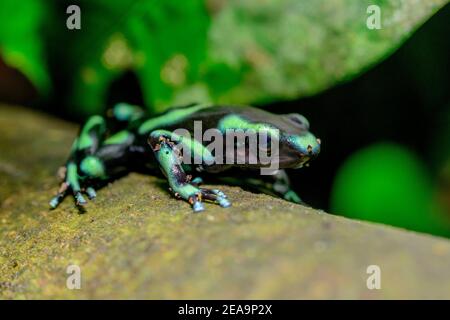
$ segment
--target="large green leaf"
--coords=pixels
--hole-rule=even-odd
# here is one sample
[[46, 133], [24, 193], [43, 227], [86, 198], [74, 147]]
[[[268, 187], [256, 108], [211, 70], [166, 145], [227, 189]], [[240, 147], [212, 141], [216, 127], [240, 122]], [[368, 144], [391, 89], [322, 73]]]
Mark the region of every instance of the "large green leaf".
[[[314, 94], [357, 75], [392, 52], [419, 26], [448, 1], [444, 0], [273, 0], [191, 1], [138, 1], [124, 0], [115, 2], [98, 0], [86, 2], [83, 24], [85, 32], [98, 40], [90, 46], [88, 58], [82, 61], [75, 73], [73, 103], [85, 106], [85, 112], [95, 111], [101, 104], [111, 80], [125, 70], [134, 70], [138, 75], [146, 102], [155, 111], [160, 111], [173, 104], [197, 101], [211, 101], [227, 103], [252, 103], [295, 98]], [[381, 29], [368, 29], [366, 22], [370, 15], [367, 10], [373, 3], [381, 9]], [[98, 18], [101, 13], [102, 24], [111, 24], [112, 29], [98, 28]], [[81, 38], [86, 42], [87, 36]], [[86, 48], [87, 44], [78, 47]]]
[[[215, 14], [209, 36], [209, 57], [211, 61], [225, 64], [228, 68], [241, 75], [241, 81], [226, 90], [211, 90], [214, 99], [223, 102], [250, 102], [301, 97], [317, 93], [334, 85], [339, 82], [350, 79], [385, 57], [401, 44], [413, 31], [448, 1], [444, 0], [267, 0], [249, 0], [245, 1], [233, 0], [222, 5]], [[372, 15], [367, 13], [370, 5], [378, 5], [381, 13], [381, 29], [368, 29], [366, 20]]]
[[40, 0], [27, 0], [23, 1], [11, 0], [0, 0], [0, 59], [4, 60], [6, 64], [19, 70], [29, 78], [32, 82], [42, 93], [46, 93], [50, 87], [50, 83], [44, 55], [44, 46], [42, 32], [42, 28], [46, 15], [44, 3]]

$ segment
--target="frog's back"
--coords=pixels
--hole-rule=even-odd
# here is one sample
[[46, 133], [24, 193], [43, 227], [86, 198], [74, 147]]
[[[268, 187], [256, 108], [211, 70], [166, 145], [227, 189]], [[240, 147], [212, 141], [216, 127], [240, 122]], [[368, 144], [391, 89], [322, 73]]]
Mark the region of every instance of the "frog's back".
[[229, 105], [221, 105], [193, 104], [182, 107], [174, 107], [161, 114], [143, 119], [134, 125], [133, 130], [136, 134], [138, 138], [138, 144], [144, 143], [151, 132], [155, 130], [162, 130], [173, 131], [177, 129], [183, 129], [188, 130], [193, 136], [196, 128], [200, 128], [202, 132], [209, 129], [231, 129], [235, 128], [242, 129], [250, 128], [251, 124], [258, 123], [266, 124], [285, 133], [296, 134], [302, 130], [300, 126], [294, 122], [288, 116], [275, 114], [251, 106]]
[[246, 106], [213, 106], [206, 104], [192, 104], [185, 106], [172, 108], [163, 113], [142, 119], [134, 124], [134, 130], [136, 130], [139, 135], [149, 134], [152, 130], [173, 130], [179, 128], [189, 129], [193, 127], [194, 121], [202, 121], [203, 126], [206, 128], [210, 128], [217, 127], [218, 121], [229, 114], [241, 114], [262, 111], [255, 108]]
[[253, 127], [252, 124], [260, 124], [267, 125], [288, 134], [297, 134], [305, 128], [296, 122], [291, 115], [274, 114], [267, 111], [250, 106], [236, 105], [214, 105], [212, 106], [206, 106], [186, 115], [184, 118], [180, 118], [178, 122], [168, 127], [167, 130], [173, 130], [177, 128], [184, 128], [192, 132], [195, 121], [201, 121], [203, 131], [210, 128], [223, 129], [248, 129]]

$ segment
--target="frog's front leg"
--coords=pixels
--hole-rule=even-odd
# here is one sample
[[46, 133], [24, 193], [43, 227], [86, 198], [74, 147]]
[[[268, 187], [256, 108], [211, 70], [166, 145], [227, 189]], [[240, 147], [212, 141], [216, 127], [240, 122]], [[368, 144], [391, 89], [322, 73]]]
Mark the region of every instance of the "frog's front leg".
[[272, 189], [277, 195], [288, 201], [300, 204], [305, 204], [301, 198], [297, 194], [293, 189], [292, 191], [289, 178], [285, 170], [279, 170], [272, 176], [273, 178]]
[[77, 205], [83, 205], [87, 202], [82, 195], [82, 191], [86, 192], [89, 198], [95, 198], [95, 192], [93, 188], [88, 186], [81, 187], [79, 170], [84, 168], [94, 172], [101, 170], [101, 163], [93, 156], [98, 149], [104, 137], [106, 130], [106, 122], [104, 118], [100, 116], [91, 116], [82, 128], [78, 137], [73, 143], [69, 158], [61, 171], [61, 179], [63, 180], [58, 191], [57, 195], [52, 198], [49, 204], [51, 208], [56, 208], [71, 189], [76, 200]]
[[215, 189], [198, 188], [199, 179], [192, 180], [190, 175], [187, 174], [183, 168], [181, 148], [188, 150], [193, 156], [212, 157], [208, 150], [198, 142], [192, 139], [186, 140], [186, 138], [177, 135], [168, 131], [162, 130], [156, 130], [151, 133], [148, 140], [163, 173], [167, 179], [171, 190], [175, 196], [183, 199], [189, 202], [192, 206], [194, 212], [199, 212], [205, 210], [201, 200], [211, 201], [218, 204], [222, 207], [229, 207], [231, 204], [224, 193]]

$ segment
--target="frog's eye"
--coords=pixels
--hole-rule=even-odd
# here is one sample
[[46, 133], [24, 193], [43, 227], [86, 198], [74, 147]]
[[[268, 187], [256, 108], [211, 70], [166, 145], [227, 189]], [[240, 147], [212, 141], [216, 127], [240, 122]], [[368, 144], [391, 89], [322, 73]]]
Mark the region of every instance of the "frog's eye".
[[304, 116], [297, 113], [291, 113], [293, 114], [288, 114], [287, 117], [292, 121], [298, 124], [303, 126], [306, 130], [309, 130], [310, 124], [309, 126], [309, 122]]

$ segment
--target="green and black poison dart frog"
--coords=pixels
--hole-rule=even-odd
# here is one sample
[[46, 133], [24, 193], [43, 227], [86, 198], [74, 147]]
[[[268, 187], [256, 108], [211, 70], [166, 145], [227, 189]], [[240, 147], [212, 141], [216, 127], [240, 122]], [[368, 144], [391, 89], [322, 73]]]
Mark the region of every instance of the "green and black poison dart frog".
[[[96, 197], [96, 188], [131, 171], [143, 171], [163, 174], [166, 178], [171, 191], [176, 197], [189, 202], [195, 212], [204, 211], [203, 201], [213, 202], [223, 207], [229, 207], [232, 203], [221, 190], [201, 188], [202, 179], [195, 175], [200, 174], [206, 178], [221, 178], [215, 181], [240, 184], [294, 202], [301, 203], [301, 198], [290, 188], [288, 176], [283, 169], [299, 168], [307, 164], [319, 154], [321, 141], [309, 132], [309, 124], [306, 118], [299, 114], [276, 115], [250, 106], [212, 106], [196, 104], [171, 109], [161, 115], [150, 117], [138, 106], [123, 103], [119, 103], [109, 110], [106, 117], [92, 116], [87, 120], [73, 144], [69, 158], [60, 171], [62, 183], [57, 194], [50, 201], [51, 208], [56, 208], [71, 190], [77, 205], [86, 205], [84, 194], [91, 199]], [[250, 146], [252, 136], [244, 136], [244, 140], [232, 138], [230, 143], [227, 135], [234, 132], [249, 132], [258, 134], [264, 132], [258, 139], [266, 141], [253, 144], [253, 150]], [[228, 146], [219, 152], [219, 148], [211, 148], [212, 137], [203, 141], [212, 128], [219, 134], [219, 142]], [[261, 175], [260, 170], [270, 165], [259, 156], [261, 151], [271, 157], [270, 167], [275, 165], [277, 169], [270, 175]], [[237, 161], [239, 153], [244, 155], [244, 161]], [[179, 130], [191, 136], [178, 134]], [[182, 161], [193, 158], [197, 161]]]

